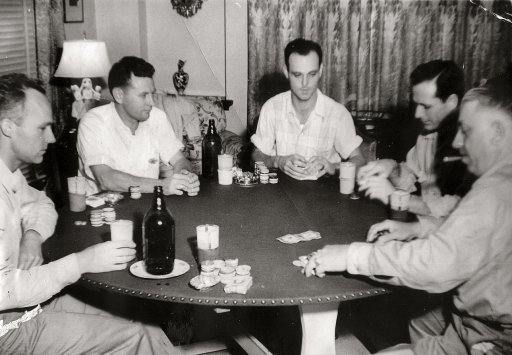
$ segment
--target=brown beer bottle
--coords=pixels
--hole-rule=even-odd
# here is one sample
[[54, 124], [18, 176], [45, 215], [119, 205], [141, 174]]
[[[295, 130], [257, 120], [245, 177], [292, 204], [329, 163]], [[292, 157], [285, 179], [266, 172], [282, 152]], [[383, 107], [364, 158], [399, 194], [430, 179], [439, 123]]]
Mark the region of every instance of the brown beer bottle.
[[147, 272], [154, 275], [164, 275], [172, 272], [174, 267], [175, 253], [175, 222], [173, 217], [166, 207], [163, 195], [163, 190], [162, 186], [154, 186], [154, 195], [151, 207], [145, 215], [143, 221], [142, 229], [143, 243], [143, 256]]
[[218, 162], [218, 155], [221, 154], [221, 149], [222, 149], [220, 136], [216, 133], [215, 120], [210, 118], [208, 129], [203, 139], [202, 146], [202, 176], [208, 178], [214, 178], [217, 176]]

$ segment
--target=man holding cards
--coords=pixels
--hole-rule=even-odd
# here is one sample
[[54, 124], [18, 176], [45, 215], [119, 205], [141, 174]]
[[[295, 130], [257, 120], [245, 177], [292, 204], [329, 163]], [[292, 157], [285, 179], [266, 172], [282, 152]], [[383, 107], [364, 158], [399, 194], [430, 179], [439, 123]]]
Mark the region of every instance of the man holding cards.
[[256, 133], [250, 138], [255, 147], [253, 155], [254, 161], [263, 161], [266, 165], [281, 169], [284, 173], [298, 180], [316, 179], [326, 174], [333, 175], [342, 159], [351, 161], [359, 167], [365, 163], [359, 147], [363, 139], [356, 135], [352, 117], [345, 107], [326, 96], [317, 88], [322, 72], [322, 51], [319, 45], [312, 41], [299, 38], [288, 43], [284, 51], [286, 65], [283, 69], [285, 76], [289, 79], [290, 90], [272, 97], [262, 107]]
[[153, 82], [154, 66], [140, 58], [129, 56], [123, 58], [113, 65], [109, 73], [108, 83], [114, 102], [88, 111], [80, 121], [77, 140], [77, 148], [79, 155], [80, 175], [85, 177], [87, 182], [87, 194], [93, 194], [103, 190], [127, 192], [130, 186], [139, 186], [142, 193], [152, 192], [155, 185], [162, 185], [165, 195], [173, 194], [181, 195], [185, 192], [189, 195], [197, 195], [199, 188], [199, 179], [192, 171], [192, 167], [181, 151], [183, 147], [182, 143], [176, 138], [171, 125], [167, 120], [165, 113], [154, 106], [153, 96], [156, 90]]

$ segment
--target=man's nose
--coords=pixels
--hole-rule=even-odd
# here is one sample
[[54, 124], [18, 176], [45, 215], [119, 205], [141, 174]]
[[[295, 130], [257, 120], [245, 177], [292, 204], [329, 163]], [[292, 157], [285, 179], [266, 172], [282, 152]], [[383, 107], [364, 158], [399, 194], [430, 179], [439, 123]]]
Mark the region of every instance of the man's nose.
[[147, 104], [151, 106], [155, 106], [155, 102], [154, 98], [152, 94], [151, 94], [147, 96]]
[[459, 129], [452, 143], [452, 147], [456, 149], [461, 149], [463, 146], [463, 139], [462, 134], [460, 130], [461, 129]]
[[415, 111], [415, 118], [419, 118], [420, 119], [424, 117], [425, 116], [425, 112], [424, 108], [420, 105], [417, 105]]
[[301, 83], [303, 87], [307, 87], [308, 83], [308, 77], [309, 76], [305, 75], [303, 76], [302, 77], [302, 81]]
[[47, 144], [51, 144], [56, 142], [56, 139], [54, 135], [52, 130], [51, 129], [47, 129], [45, 133], [44, 139]]

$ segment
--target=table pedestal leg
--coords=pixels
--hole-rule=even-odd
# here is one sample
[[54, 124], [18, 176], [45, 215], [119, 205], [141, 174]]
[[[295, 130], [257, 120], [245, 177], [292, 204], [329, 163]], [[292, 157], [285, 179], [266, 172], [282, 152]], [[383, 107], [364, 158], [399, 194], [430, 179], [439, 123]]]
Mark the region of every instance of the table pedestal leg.
[[302, 342], [301, 355], [335, 355], [335, 333], [339, 302], [331, 302], [330, 303], [307, 305], [299, 305], [302, 328]]

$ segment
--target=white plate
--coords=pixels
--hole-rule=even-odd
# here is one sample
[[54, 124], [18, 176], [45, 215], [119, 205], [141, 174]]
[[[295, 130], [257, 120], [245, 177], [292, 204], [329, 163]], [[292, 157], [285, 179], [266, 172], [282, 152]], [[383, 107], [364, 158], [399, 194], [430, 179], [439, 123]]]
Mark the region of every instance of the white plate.
[[168, 274], [162, 275], [155, 275], [151, 274], [146, 271], [145, 264], [143, 260], [139, 261], [135, 263], [130, 266], [130, 271], [134, 276], [147, 279], [163, 279], [175, 277], [179, 276], [185, 273], [190, 269], [190, 265], [184, 261], [175, 258], [174, 268], [172, 272]]

